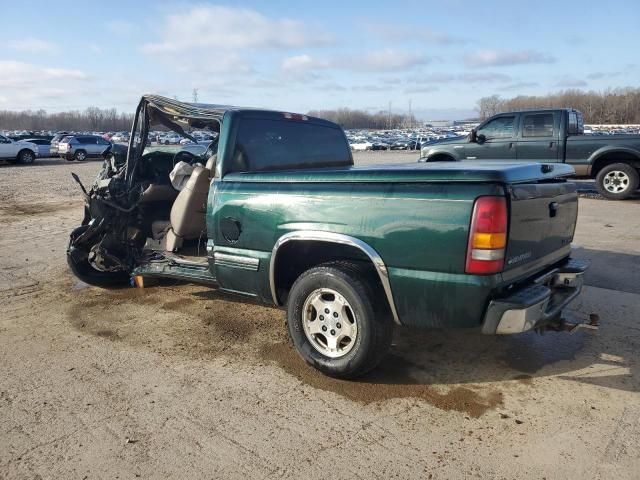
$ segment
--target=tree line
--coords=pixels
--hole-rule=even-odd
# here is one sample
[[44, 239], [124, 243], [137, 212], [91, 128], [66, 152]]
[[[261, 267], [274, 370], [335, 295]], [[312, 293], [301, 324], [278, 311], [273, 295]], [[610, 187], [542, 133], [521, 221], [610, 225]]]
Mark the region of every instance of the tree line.
[[97, 107], [90, 107], [83, 111], [72, 111], [52, 113], [48, 113], [44, 110], [8, 111], [0, 111], [0, 130], [52, 131], [128, 131], [131, 127], [134, 115], [130, 113], [118, 112], [115, 108], [107, 109], [101, 109]]
[[371, 113], [360, 110], [354, 110], [346, 108], [331, 110], [310, 110], [307, 115], [325, 119], [338, 124], [345, 129], [383, 129], [406, 128], [417, 124], [416, 118], [412, 115], [397, 113], [392, 113], [388, 111], [381, 111], [377, 113]]
[[[575, 108], [583, 112], [587, 124], [640, 124], [640, 88], [628, 88], [609, 89], [599, 92], [570, 89], [543, 96], [518, 96], [511, 98], [502, 98], [497, 95], [482, 98], [478, 100], [476, 109], [481, 120], [501, 112], [537, 108]], [[63, 130], [72, 131], [129, 131], [133, 120], [133, 113], [118, 112], [115, 108], [103, 109], [96, 107], [90, 107], [82, 111], [73, 111], [48, 113], [44, 110], [8, 111], [0, 111], [0, 130], [55, 131]], [[372, 113], [357, 109], [342, 108], [331, 110], [314, 110], [307, 112], [311, 116], [320, 117], [337, 123], [346, 129], [388, 129], [409, 127], [419, 124], [413, 115], [383, 111]]]
[[608, 89], [600, 92], [571, 89], [543, 96], [518, 96], [508, 99], [504, 99], [497, 95], [481, 98], [478, 102], [476, 107], [481, 121], [500, 112], [539, 108], [574, 108], [581, 111], [584, 115], [585, 123], [592, 124], [640, 124], [640, 88], [626, 87], [628, 88]]
[[[0, 130], [55, 131], [128, 131], [131, 127], [134, 115], [130, 113], [118, 112], [115, 108], [107, 109], [101, 109], [97, 107], [90, 107], [83, 111], [70, 111], [54, 113], [48, 113], [44, 110], [6, 111], [0, 111]], [[410, 115], [385, 111], [374, 113], [346, 108], [334, 110], [314, 110], [307, 113], [311, 116], [323, 118], [339, 124], [346, 129], [366, 128], [371, 129], [389, 129], [407, 127], [418, 124], [414, 116]]]

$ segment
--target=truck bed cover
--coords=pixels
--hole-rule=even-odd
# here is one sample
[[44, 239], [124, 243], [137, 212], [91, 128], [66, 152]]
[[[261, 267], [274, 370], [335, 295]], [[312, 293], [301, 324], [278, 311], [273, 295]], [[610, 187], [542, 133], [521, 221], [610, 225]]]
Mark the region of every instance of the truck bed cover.
[[418, 183], [431, 182], [477, 182], [511, 184], [552, 179], [574, 175], [574, 170], [570, 165], [555, 163], [506, 163], [502, 161], [467, 162], [445, 162], [394, 164], [369, 166], [357, 166], [330, 168], [261, 172], [231, 173], [224, 176], [225, 180], [244, 182], [382, 182]]

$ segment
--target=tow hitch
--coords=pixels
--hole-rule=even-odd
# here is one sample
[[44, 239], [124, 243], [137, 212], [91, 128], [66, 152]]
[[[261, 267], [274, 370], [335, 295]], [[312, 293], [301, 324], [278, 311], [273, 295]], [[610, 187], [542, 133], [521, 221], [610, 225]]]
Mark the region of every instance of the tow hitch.
[[595, 331], [599, 330], [599, 315], [595, 314], [589, 314], [589, 323], [583, 322], [570, 322], [565, 319], [560, 319], [558, 323], [548, 325], [548, 328], [557, 331], [562, 331], [570, 333], [574, 333], [582, 328]]

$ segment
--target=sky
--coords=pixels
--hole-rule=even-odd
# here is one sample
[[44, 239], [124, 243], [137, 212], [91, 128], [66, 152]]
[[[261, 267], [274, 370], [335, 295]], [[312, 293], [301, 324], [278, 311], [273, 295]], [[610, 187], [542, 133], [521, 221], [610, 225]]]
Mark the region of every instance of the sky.
[[565, 89], [599, 90], [622, 87], [640, 87], [640, 5], [637, 0], [474, 1], [461, 0], [417, 1], [295, 1], [281, 0], [217, 2], [127, 1], [30, 1], [0, 0], [0, 110], [43, 110], [54, 112], [95, 106], [132, 112], [142, 93], [156, 93], [191, 102], [196, 88], [199, 102], [262, 107], [295, 112], [346, 107], [371, 111], [413, 112], [420, 119], [459, 119], [472, 117], [478, 98], [495, 94], [506, 98], [518, 95], [541, 95]]

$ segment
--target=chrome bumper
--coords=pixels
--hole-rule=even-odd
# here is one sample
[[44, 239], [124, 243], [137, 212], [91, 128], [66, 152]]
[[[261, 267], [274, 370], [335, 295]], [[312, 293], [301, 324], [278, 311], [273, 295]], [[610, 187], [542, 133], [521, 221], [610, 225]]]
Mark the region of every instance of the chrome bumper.
[[482, 333], [487, 334], [509, 334], [520, 333], [559, 320], [562, 310], [566, 306], [578, 296], [583, 286], [583, 280], [582, 276], [589, 264], [583, 261], [571, 259], [561, 267], [551, 270], [533, 281], [527, 286], [506, 297], [492, 300], [488, 307], [482, 327]]

